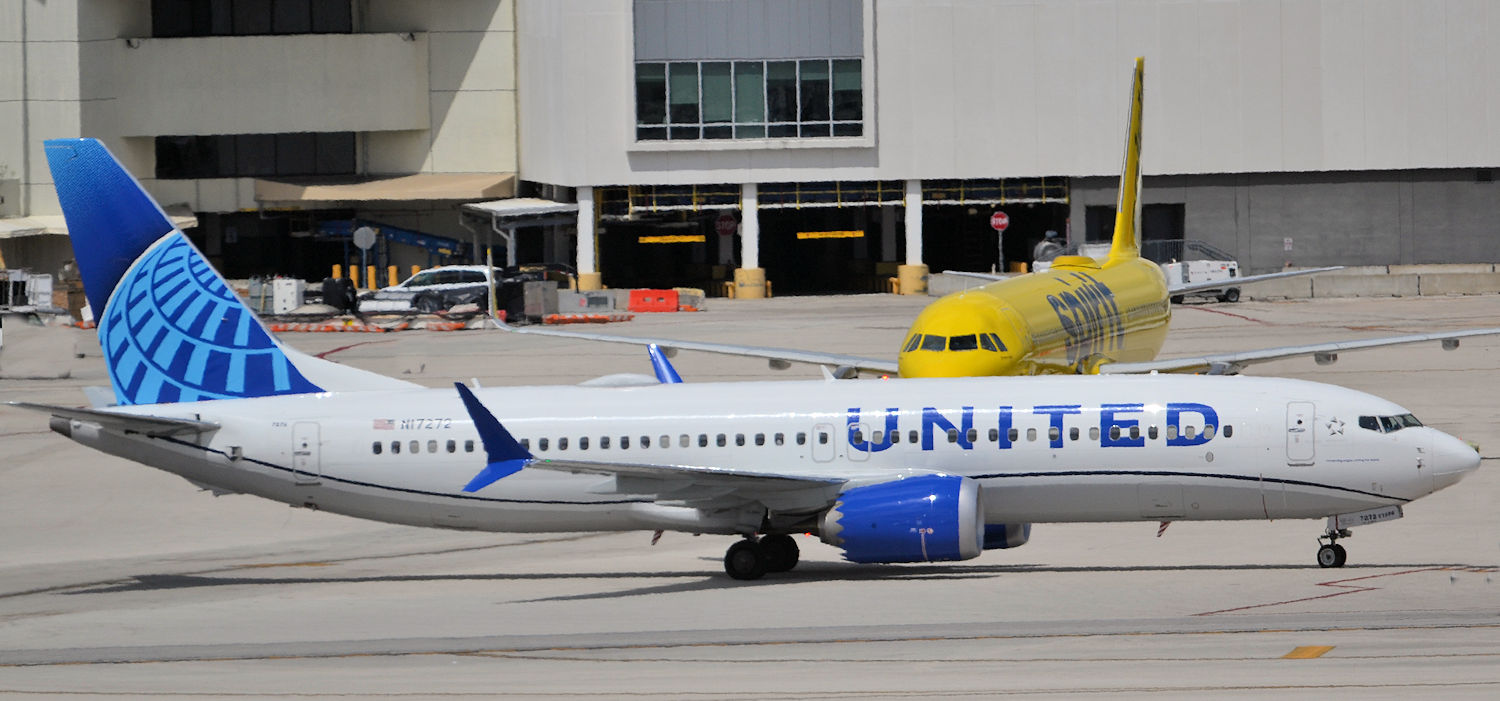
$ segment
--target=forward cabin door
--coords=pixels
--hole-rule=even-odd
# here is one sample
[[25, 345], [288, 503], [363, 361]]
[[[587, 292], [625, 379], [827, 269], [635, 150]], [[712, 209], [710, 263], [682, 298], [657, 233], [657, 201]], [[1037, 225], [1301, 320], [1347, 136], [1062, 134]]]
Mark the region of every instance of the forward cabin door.
[[320, 438], [320, 428], [317, 422], [295, 422], [293, 426], [293, 445], [292, 464], [295, 483], [301, 485], [319, 485], [321, 473], [319, 444]]
[[1313, 402], [1289, 402], [1287, 406], [1286, 429], [1286, 451], [1289, 465], [1312, 465], [1315, 457], [1315, 410]]

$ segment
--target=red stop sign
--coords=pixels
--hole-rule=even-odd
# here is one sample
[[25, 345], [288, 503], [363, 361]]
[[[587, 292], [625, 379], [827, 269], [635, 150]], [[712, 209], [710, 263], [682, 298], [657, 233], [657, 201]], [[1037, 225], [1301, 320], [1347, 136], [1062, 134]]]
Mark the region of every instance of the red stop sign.
[[716, 221], [716, 230], [719, 235], [724, 236], [730, 236], [734, 234], [738, 227], [738, 223], [732, 214], [726, 212], [720, 214]]
[[1002, 211], [995, 211], [990, 218], [990, 225], [998, 232], [1003, 232], [1008, 228], [1009, 222], [1009, 218], [1007, 214]]

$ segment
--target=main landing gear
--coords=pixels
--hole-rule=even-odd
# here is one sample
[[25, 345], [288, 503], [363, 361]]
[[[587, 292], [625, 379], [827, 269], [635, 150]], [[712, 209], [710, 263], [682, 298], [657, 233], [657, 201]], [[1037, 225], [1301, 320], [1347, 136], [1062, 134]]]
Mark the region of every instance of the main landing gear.
[[729, 548], [724, 559], [725, 571], [730, 577], [740, 580], [756, 580], [768, 573], [791, 571], [799, 561], [799, 548], [792, 536], [784, 534], [774, 534], [756, 539], [750, 536], [738, 541]]
[[1337, 539], [1353, 536], [1349, 529], [1330, 529], [1325, 534], [1319, 537], [1320, 547], [1317, 552], [1317, 562], [1321, 568], [1335, 568], [1342, 567], [1346, 564], [1347, 554], [1345, 548], [1337, 543]]

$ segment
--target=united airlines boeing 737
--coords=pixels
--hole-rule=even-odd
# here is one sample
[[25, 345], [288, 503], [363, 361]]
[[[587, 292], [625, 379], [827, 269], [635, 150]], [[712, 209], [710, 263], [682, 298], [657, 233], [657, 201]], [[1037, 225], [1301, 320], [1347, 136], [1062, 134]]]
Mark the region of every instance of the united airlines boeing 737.
[[1326, 568], [1343, 565], [1348, 527], [1401, 516], [1404, 505], [1456, 482], [1480, 463], [1475, 449], [1420, 422], [1402, 407], [1369, 394], [1317, 383], [1270, 378], [1169, 376], [790, 381], [686, 384], [653, 348], [657, 381], [630, 385], [431, 389], [305, 356], [275, 339], [99, 141], [72, 139], [46, 141], [46, 151], [93, 309], [117, 404], [88, 409], [13, 403], [50, 414], [52, 430], [92, 448], [171, 472], [216, 492], [240, 493], [391, 523], [496, 532], [666, 530], [735, 536], [723, 563], [732, 578], [752, 579], [794, 567], [800, 554], [793, 533], [813, 533], [859, 563], [953, 561], [1027, 543], [1033, 522], [1328, 519], [1317, 561]]

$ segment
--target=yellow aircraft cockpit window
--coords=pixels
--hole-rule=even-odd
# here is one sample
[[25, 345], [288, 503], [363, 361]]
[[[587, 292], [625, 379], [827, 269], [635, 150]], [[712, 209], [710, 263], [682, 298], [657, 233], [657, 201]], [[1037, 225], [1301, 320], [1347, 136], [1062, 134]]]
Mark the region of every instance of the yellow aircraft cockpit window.
[[928, 334], [923, 336], [923, 338], [920, 348], [927, 351], [941, 351], [945, 350], [947, 342], [947, 337], [938, 335]]
[[917, 350], [921, 344], [922, 338], [922, 334], [913, 334], [900, 352], [907, 353]]
[[967, 335], [956, 335], [949, 338], [948, 345], [948, 350], [953, 351], [964, 351], [977, 350], [979, 346], [977, 338], [975, 334], [969, 334]]

